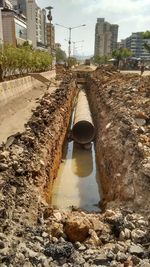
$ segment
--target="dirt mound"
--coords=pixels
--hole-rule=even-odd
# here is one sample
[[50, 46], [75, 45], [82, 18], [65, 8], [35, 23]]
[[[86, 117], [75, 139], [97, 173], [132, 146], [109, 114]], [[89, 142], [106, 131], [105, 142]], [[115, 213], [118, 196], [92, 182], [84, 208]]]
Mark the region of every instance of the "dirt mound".
[[89, 80], [88, 88], [89, 100], [91, 104], [92, 111], [97, 129], [97, 139], [96, 143], [97, 151], [98, 164], [100, 171], [100, 175], [102, 179], [102, 184], [106, 200], [123, 201], [131, 201], [136, 208], [145, 206], [145, 208], [148, 212], [150, 205], [149, 189], [150, 181], [150, 115], [150, 91], [149, 87], [150, 81], [150, 77], [142, 77], [137, 74], [128, 74], [124, 75], [113, 70], [109, 71], [105, 71], [101, 68], [95, 71]]

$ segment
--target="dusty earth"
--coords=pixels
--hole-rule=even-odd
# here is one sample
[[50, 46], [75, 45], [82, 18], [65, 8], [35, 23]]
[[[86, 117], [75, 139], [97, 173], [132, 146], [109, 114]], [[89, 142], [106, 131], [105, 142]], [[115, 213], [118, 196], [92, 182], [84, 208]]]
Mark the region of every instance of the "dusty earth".
[[[36, 108], [38, 104], [38, 100], [42, 97], [47, 90], [47, 86], [41, 83], [41, 85], [37, 87], [35, 87], [21, 96], [16, 98], [15, 99], [10, 101], [4, 106], [0, 107], [0, 143], [5, 142], [9, 136], [14, 134], [17, 132], [23, 132], [25, 129], [24, 125], [27, 123], [30, 118], [32, 114], [34, 109]], [[52, 82], [50, 87], [47, 92], [53, 92], [57, 87], [56, 83], [52, 78]]]
[[149, 142], [150, 134], [149, 120], [150, 116], [149, 100], [150, 96], [150, 78], [137, 75], [122, 75], [112, 69], [97, 69], [87, 80], [86, 88], [97, 132], [96, 141], [97, 161], [102, 179], [104, 195], [104, 202], [106, 209], [101, 213], [88, 213], [74, 207], [69, 211], [52, 210], [47, 203], [50, 194], [53, 180], [56, 176], [62, 155], [62, 147], [67, 135], [69, 122], [74, 102], [74, 98], [79, 90], [75, 80], [74, 74], [68, 73], [64, 70], [56, 78], [62, 78], [59, 87], [53, 93], [47, 92], [38, 100], [38, 104], [22, 133], [18, 133], [8, 138], [6, 143], [0, 146], [0, 266], [4, 267], [9, 266], [24, 267], [37, 266], [41, 267], [56, 266], [93, 267], [97, 266], [130, 267], [150, 267], [150, 223], [149, 204], [150, 198], [149, 194], [150, 174], [149, 167], [150, 153], [150, 146]]
[[132, 204], [138, 208], [145, 206], [145, 212], [149, 211], [150, 207], [149, 185], [150, 171], [150, 86], [150, 76], [142, 77], [137, 74], [121, 74], [115, 71], [106, 70], [106, 71], [100, 68], [94, 72], [93, 77], [88, 80], [88, 89], [89, 100], [91, 104], [92, 113], [94, 118], [97, 129], [96, 145], [97, 153], [97, 157], [104, 194], [105, 200], [114, 201], [121, 200]]

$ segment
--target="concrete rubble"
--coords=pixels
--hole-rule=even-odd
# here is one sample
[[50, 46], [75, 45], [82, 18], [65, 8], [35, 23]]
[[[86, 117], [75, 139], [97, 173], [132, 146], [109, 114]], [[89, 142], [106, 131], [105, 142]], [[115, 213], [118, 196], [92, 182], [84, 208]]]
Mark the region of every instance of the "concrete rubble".
[[[87, 92], [91, 98], [90, 102], [98, 134], [96, 140], [97, 150], [99, 154], [98, 165], [103, 168], [102, 179], [104, 183], [104, 196], [108, 207], [101, 213], [88, 213], [74, 207], [66, 212], [50, 208], [48, 203], [53, 180], [56, 176], [61, 159], [61, 149], [66, 136], [73, 104], [73, 98], [77, 93], [78, 89], [71, 74], [67, 75], [56, 91], [50, 96], [47, 92], [39, 102], [39, 106], [33, 111], [33, 115], [27, 124], [25, 132], [9, 137], [6, 143], [0, 146], [0, 267], [29, 267], [33, 266], [44, 267], [70, 266], [77, 267], [81, 266], [86, 267], [106, 266], [119, 267], [150, 267], [150, 220], [149, 205], [150, 197], [149, 193], [150, 175], [150, 78], [137, 75], [123, 75], [109, 68], [104, 70], [103, 68], [95, 71], [88, 80], [88, 91], [92, 88], [92, 93]], [[96, 94], [97, 103], [95, 102], [96, 111], [94, 110], [92, 102]], [[123, 153], [125, 160], [121, 161]], [[103, 166], [105, 160], [107, 168]], [[100, 156], [103, 152], [103, 160]], [[117, 172], [116, 164], [119, 166]], [[109, 179], [110, 186], [106, 180]], [[112, 186], [114, 192], [110, 191]], [[97, 123], [98, 119], [101, 123]], [[127, 166], [129, 166], [127, 174]]]

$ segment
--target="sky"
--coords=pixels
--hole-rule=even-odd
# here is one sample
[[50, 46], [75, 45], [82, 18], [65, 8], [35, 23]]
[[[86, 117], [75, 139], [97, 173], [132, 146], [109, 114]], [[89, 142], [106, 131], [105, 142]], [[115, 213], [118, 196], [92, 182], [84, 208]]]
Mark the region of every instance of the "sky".
[[[105, 18], [105, 20], [113, 24], [119, 24], [118, 40], [123, 39], [131, 35], [132, 32], [143, 31], [150, 30], [150, 0], [37, 0], [37, 4], [42, 8], [49, 6], [53, 7], [52, 13], [53, 17], [53, 23], [55, 26], [55, 41], [61, 43], [63, 49], [68, 53], [68, 44], [67, 42], [69, 34], [69, 30], [56, 25], [56, 23], [63, 25], [67, 27], [75, 27], [84, 24], [87, 26], [78, 28], [72, 30], [72, 42], [77, 42], [74, 44], [72, 43], [72, 53], [75, 49], [75, 52], [81, 55], [93, 55], [94, 51], [94, 45], [95, 25], [98, 18]], [[84, 42], [80, 41], [84, 40]]]

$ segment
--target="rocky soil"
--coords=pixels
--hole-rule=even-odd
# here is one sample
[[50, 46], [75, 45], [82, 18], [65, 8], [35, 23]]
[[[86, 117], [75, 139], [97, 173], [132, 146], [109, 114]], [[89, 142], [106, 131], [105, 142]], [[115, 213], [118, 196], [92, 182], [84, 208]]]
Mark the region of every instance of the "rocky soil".
[[105, 201], [113, 201], [118, 205], [117, 201], [124, 201], [124, 206], [127, 200], [127, 205], [130, 204], [137, 208], [145, 208], [145, 212], [149, 212], [150, 208], [150, 195], [149, 191], [150, 183], [150, 76], [142, 77], [137, 74], [122, 74], [112, 69], [98, 68], [88, 80], [88, 93], [91, 106], [92, 112], [97, 130], [96, 143], [97, 157], [104, 194]]
[[47, 208], [43, 210], [42, 216], [39, 214], [36, 225], [26, 224], [18, 224], [18, 228], [14, 227], [14, 222], [5, 228], [3, 233], [0, 233], [0, 250], [1, 266], [9, 266], [26, 267], [33, 266], [46, 267], [50, 266], [77, 267], [81, 266], [86, 267], [92, 266], [93, 267], [100, 266], [104, 267], [108, 266], [117, 267], [131, 267], [135, 266], [140, 267], [150, 267], [150, 220], [146, 220], [141, 215], [134, 213], [130, 210], [114, 211], [108, 210], [103, 214], [89, 214], [82, 211], [75, 211], [69, 212], [65, 211], [53, 210], [47, 207]]
[[87, 83], [88, 93], [97, 129], [97, 135], [96, 139], [98, 163], [100, 170], [105, 199], [110, 200], [110, 208], [101, 213], [88, 213], [82, 210], [78, 210], [74, 207], [69, 211], [63, 211], [52, 209], [48, 204], [53, 180], [56, 176], [62, 155], [62, 147], [66, 136], [74, 100], [78, 90], [74, 79], [71, 74], [61, 73], [57, 80], [66, 75], [59, 88], [52, 94], [46, 93], [39, 103], [30, 120], [27, 124], [25, 132], [10, 136], [5, 144], [0, 147], [0, 266], [21, 267], [55, 267], [59, 266], [68, 267], [110, 266], [115, 267], [150, 267], [150, 245], [149, 184], [150, 149], [149, 144], [150, 131], [149, 86], [150, 78], [130, 75], [126, 76], [112, 70], [99, 69], [92, 74]]

